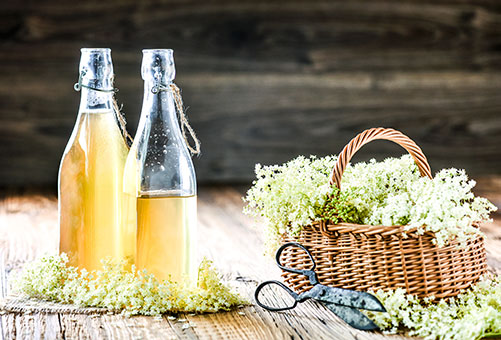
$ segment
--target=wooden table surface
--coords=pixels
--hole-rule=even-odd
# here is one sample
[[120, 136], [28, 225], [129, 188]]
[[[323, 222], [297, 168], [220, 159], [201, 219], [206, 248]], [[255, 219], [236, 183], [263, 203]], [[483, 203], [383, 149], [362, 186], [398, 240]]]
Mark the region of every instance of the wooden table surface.
[[[327, 309], [315, 302], [305, 302], [292, 311], [276, 313], [268, 312], [256, 306], [245, 306], [234, 311], [203, 315], [183, 314], [172, 320], [166, 317], [158, 318], [139, 316], [130, 318], [93, 308], [81, 309], [70, 306], [22, 300], [6, 291], [4, 273], [11, 274], [22, 267], [23, 263], [48, 252], [53, 254], [57, 248], [58, 231], [57, 224], [57, 201], [54, 195], [28, 192], [2, 193], [0, 201], [0, 267], [1, 293], [3, 297], [0, 309], [2, 339], [315, 339], [408, 339], [402, 336], [389, 336], [378, 333], [358, 331], [347, 326]], [[264, 255], [262, 229], [257, 222], [241, 213], [243, 205], [241, 198], [245, 188], [225, 187], [201, 187], [199, 195], [199, 255], [210, 258], [231, 285], [252, 302], [252, 293], [259, 281], [279, 278], [279, 272], [272, 260]], [[497, 214], [495, 223], [481, 226], [487, 234], [488, 264], [499, 273], [501, 269], [501, 220]], [[480, 181], [478, 191], [492, 200], [497, 206], [501, 206], [501, 178], [488, 178]]]

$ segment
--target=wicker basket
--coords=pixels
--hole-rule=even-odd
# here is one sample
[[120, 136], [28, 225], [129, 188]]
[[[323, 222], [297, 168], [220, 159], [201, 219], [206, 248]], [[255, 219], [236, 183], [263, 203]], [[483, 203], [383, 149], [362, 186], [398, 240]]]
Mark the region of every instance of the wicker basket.
[[[282, 242], [296, 241], [307, 247], [314, 257], [317, 264], [317, 273], [321, 283], [331, 286], [357, 290], [405, 288], [407, 292], [423, 297], [432, 296], [441, 298], [454, 296], [477, 281], [487, 270], [485, 249], [483, 240], [480, 236], [468, 241], [466, 248], [459, 248], [454, 240], [448, 246], [440, 248], [432, 243], [433, 233], [427, 232], [423, 235], [418, 235], [414, 229], [403, 232], [404, 226], [374, 226], [342, 223], [336, 224], [319, 222], [303, 227], [301, 234], [295, 238], [285, 235]], [[368, 142], [378, 139], [390, 140], [405, 148], [414, 159], [422, 175], [432, 178], [431, 171], [426, 158], [419, 147], [405, 135], [393, 129], [373, 128], [361, 133], [348, 143], [342, 151], [333, 170], [330, 182], [340, 188], [341, 178], [346, 166], [355, 152]], [[282, 259], [284, 265], [295, 268], [302, 268], [308, 265], [308, 256], [292, 246], [283, 252]], [[310, 288], [308, 279], [303, 276], [286, 272], [282, 272], [285, 282], [298, 291], [304, 291]]]

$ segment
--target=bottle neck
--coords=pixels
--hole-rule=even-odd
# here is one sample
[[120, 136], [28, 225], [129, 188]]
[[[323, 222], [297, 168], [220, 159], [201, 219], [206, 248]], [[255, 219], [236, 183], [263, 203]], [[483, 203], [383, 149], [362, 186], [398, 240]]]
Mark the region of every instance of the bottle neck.
[[106, 92], [98, 91], [84, 87], [81, 87], [81, 96], [79, 112], [99, 112], [104, 113], [109, 112], [113, 112], [113, 92]]
[[[182, 134], [177, 116], [173, 93], [169, 90], [163, 90], [153, 93], [152, 88], [156, 85], [155, 81], [146, 80], [144, 86], [144, 95], [141, 116], [134, 142], [139, 169], [138, 175], [140, 179], [138, 190], [139, 195], [153, 195], [153, 193], [170, 196], [190, 196], [196, 194], [196, 180], [192, 162]], [[170, 86], [167, 82], [166, 87]]]
[[[152, 93], [152, 88], [154, 88], [157, 83], [153, 80], [146, 80], [144, 84], [144, 95], [141, 118], [140, 119], [140, 126], [158, 124], [158, 127], [162, 127], [164, 133], [170, 138], [176, 138], [181, 136], [181, 134], [174, 100], [172, 91], [161, 90], [156, 93]], [[164, 84], [167, 86], [170, 84]]]
[[98, 111], [105, 112], [113, 112], [113, 82], [114, 76], [110, 50], [106, 48], [83, 48], [79, 68], [79, 76], [78, 83], [74, 85], [76, 90], [81, 90], [81, 99], [79, 112], [94, 112]]

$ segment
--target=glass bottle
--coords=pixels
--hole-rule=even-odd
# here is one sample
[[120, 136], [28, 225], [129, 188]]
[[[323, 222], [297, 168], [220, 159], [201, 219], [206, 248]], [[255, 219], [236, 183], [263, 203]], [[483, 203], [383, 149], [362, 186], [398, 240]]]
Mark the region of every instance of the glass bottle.
[[172, 50], [158, 49], [144, 49], [141, 72], [144, 80], [144, 94], [141, 115], [135, 138], [127, 159], [124, 175], [124, 190], [126, 194], [127, 213], [125, 222], [128, 230], [134, 230], [137, 226], [137, 243], [136, 264], [139, 270], [146, 269], [160, 280], [167, 279], [178, 281], [186, 279], [195, 284], [197, 272], [195, 252], [197, 213], [196, 179], [192, 161], [178, 121], [174, 99], [170, 86], [175, 76], [175, 69]]
[[75, 90], [81, 90], [81, 100], [76, 123], [61, 160], [59, 172], [58, 189], [58, 197], [60, 233], [60, 251], [68, 254], [70, 259], [69, 264], [90, 270], [101, 269], [101, 259], [108, 257], [119, 259], [133, 255], [133, 249], [124, 249], [121, 211], [122, 207], [123, 170], [128, 152], [128, 147], [120, 129], [113, 106], [113, 70], [110, 48], [91, 49], [83, 48], [81, 53], [79, 82], [75, 86]]

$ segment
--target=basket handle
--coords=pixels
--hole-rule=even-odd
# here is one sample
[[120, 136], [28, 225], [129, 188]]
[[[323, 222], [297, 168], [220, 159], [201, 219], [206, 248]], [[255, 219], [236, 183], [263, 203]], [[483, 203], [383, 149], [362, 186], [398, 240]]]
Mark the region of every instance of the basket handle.
[[413, 158], [422, 176], [426, 176], [432, 178], [431, 170], [426, 157], [419, 146], [407, 136], [396, 130], [389, 128], [382, 128], [380, 127], [368, 129], [360, 133], [347, 144], [341, 152], [331, 174], [330, 183], [331, 185], [335, 184], [338, 189], [341, 189], [341, 179], [345, 169], [354, 154], [364, 145], [374, 140], [380, 139], [392, 141], [398, 144], [409, 152], [409, 153]]

